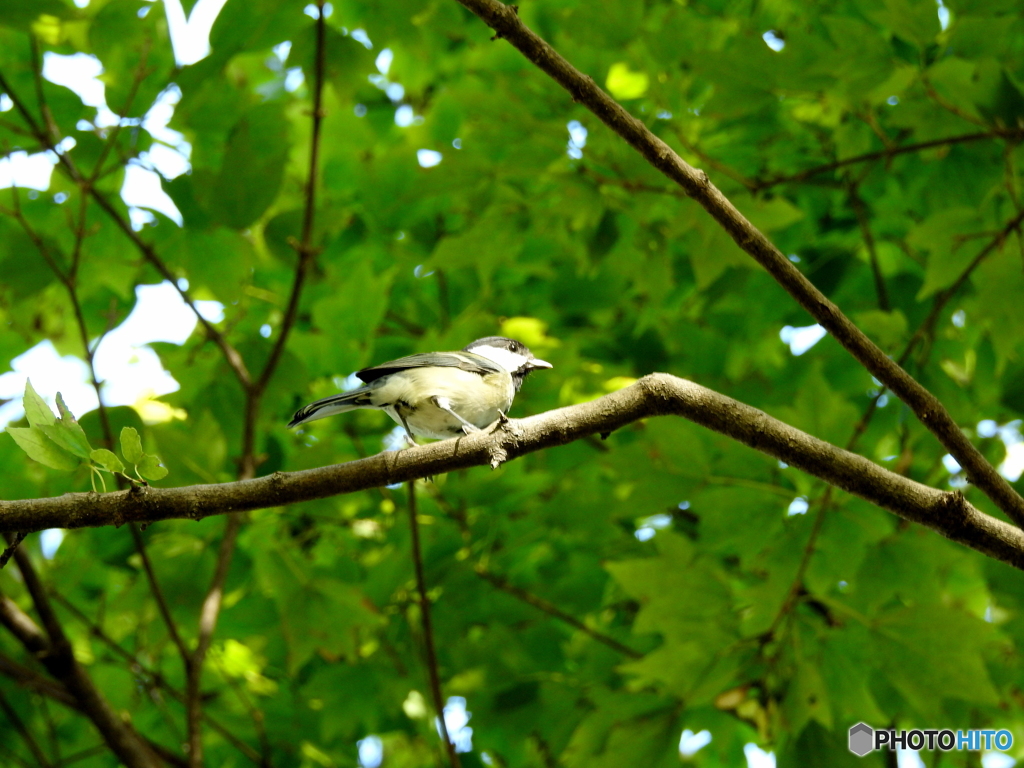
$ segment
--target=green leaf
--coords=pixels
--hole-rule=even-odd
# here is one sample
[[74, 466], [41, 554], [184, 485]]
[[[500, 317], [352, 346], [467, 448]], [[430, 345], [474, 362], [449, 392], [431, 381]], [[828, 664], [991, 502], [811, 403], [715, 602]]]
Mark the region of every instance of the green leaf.
[[28, 30], [34, 21], [43, 15], [52, 16], [59, 18], [68, 18], [75, 15], [75, 11], [58, 0], [4, 0], [0, 5], [0, 26], [7, 26], [18, 29]]
[[143, 459], [145, 454], [142, 449], [140, 437], [136, 429], [129, 427], [124, 427], [121, 432], [120, 439], [122, 454], [126, 462], [133, 465], [138, 465]]
[[90, 459], [92, 448], [83, 430], [65, 404], [59, 391], [56, 398], [61, 417], [55, 424], [38, 426], [44, 434], [59, 445], [82, 459]]
[[147, 455], [137, 465], [137, 469], [140, 475], [148, 480], [159, 480], [167, 476], [168, 471], [165, 467], [161, 466], [158, 457]]
[[13, 437], [15, 441], [30, 458], [40, 463], [57, 470], [70, 471], [76, 469], [80, 463], [76, 457], [52, 441], [39, 429], [34, 427], [24, 428], [16, 428], [8, 427], [7, 432]]
[[32, 427], [53, 425], [56, 419], [48, 405], [45, 402], [37, 393], [32, 386], [30, 380], [27, 380], [23, 401], [23, 405], [28, 421]]
[[649, 76], [644, 72], [636, 72], [631, 70], [628, 64], [621, 62], [611, 64], [606, 81], [606, 86], [608, 90], [615, 98], [625, 100], [640, 98], [647, 92], [649, 85]]
[[110, 450], [101, 448], [93, 450], [90, 454], [91, 460], [99, 466], [111, 472], [125, 473], [125, 469], [124, 465], [118, 457]]
[[929, 252], [925, 282], [916, 297], [919, 301], [952, 284], [971, 262], [974, 252], [968, 241], [963, 236], [983, 228], [976, 207], [960, 207], [936, 211], [929, 219], [913, 228], [908, 237], [908, 242], [916, 248]]
[[278, 193], [290, 147], [287, 124], [280, 106], [274, 103], [266, 103], [253, 108], [235, 125], [230, 134], [220, 171], [213, 185], [209, 209], [224, 225], [237, 229], [248, 227], [266, 211]]
[[908, 322], [902, 311], [897, 309], [892, 311], [868, 310], [854, 314], [853, 316], [858, 326], [884, 350], [890, 350], [900, 348], [905, 344], [908, 331]]
[[[941, 716], [940, 703], [943, 697], [954, 697], [963, 701], [986, 706], [997, 705], [1000, 697], [994, 687], [985, 662], [985, 648], [995, 641], [992, 626], [962, 611], [939, 605], [896, 609], [882, 616], [873, 638], [874, 653], [890, 683], [923, 718], [937, 718]], [[935, 627], [943, 627], [943, 632], [936, 633]]]

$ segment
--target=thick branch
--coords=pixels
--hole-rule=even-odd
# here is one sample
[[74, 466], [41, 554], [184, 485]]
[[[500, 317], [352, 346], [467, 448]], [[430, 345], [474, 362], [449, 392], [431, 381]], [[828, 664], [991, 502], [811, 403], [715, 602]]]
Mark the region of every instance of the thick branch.
[[597, 434], [612, 432], [645, 417], [677, 414], [794, 466], [911, 521], [920, 523], [955, 541], [1024, 570], [1024, 532], [974, 508], [960, 494], [936, 490], [889, 471], [860, 456], [824, 442], [744, 404], [689, 381], [666, 374], [651, 374], [626, 388], [593, 401], [510, 422], [506, 427], [332, 466], [228, 483], [165, 489], [142, 487], [104, 494], [76, 493], [50, 498], [0, 502], [0, 531], [37, 531], [52, 527], [73, 528], [175, 519], [201, 519], [212, 515], [271, 507], [343, 494], [477, 466], [496, 465], [527, 454]]
[[458, 0], [568, 91], [574, 100], [584, 105], [634, 148], [653, 166], [677, 184], [718, 222], [744, 251], [751, 256], [856, 359], [908, 406], [966, 471], [968, 478], [1019, 526], [1024, 527], [1024, 500], [974, 446], [945, 409], [941, 402], [881, 350], [798, 270], [710, 181], [707, 174], [687, 164], [663, 141], [595, 84], [592, 78], [581, 73], [548, 44], [523, 24], [514, 6], [507, 6], [497, 0]]

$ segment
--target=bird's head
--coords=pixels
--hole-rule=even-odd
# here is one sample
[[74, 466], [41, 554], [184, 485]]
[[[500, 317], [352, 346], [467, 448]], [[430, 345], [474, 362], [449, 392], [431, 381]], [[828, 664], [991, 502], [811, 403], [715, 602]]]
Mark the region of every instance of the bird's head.
[[492, 336], [479, 339], [466, 346], [463, 350], [485, 357], [494, 362], [509, 372], [512, 376], [518, 389], [524, 377], [536, 369], [549, 369], [553, 367], [551, 363], [536, 358], [527, 346], [516, 340], [498, 336]]

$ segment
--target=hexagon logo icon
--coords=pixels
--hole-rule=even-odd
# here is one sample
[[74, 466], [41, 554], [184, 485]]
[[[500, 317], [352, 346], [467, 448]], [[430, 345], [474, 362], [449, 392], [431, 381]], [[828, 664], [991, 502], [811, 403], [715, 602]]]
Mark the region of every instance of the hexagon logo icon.
[[865, 723], [861, 722], [849, 728], [849, 741], [848, 743], [849, 751], [861, 757], [873, 751], [873, 729]]

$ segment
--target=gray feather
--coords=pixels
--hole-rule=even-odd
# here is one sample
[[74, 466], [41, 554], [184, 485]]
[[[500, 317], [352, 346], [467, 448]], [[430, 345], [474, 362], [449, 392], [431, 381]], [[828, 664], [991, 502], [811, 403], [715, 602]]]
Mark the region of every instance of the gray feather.
[[462, 351], [458, 352], [435, 352], [415, 354], [356, 372], [358, 378], [367, 384], [380, 378], [404, 370], [427, 367], [456, 367], [482, 376], [491, 373], [500, 373], [504, 370], [498, 364], [487, 358], [471, 352]]
[[296, 412], [288, 425], [289, 428], [305, 423], [363, 407], [373, 407], [370, 396], [371, 390], [365, 386], [348, 392], [335, 395], [316, 401], [301, 408]]

